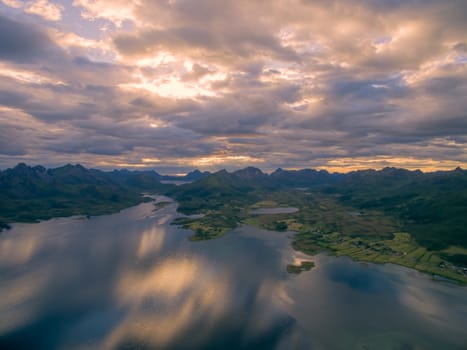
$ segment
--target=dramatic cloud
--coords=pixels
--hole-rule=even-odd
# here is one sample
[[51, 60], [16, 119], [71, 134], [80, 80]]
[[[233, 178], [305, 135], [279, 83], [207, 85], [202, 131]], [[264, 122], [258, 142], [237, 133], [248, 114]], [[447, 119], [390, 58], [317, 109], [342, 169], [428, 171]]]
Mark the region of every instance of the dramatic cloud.
[[443, 1], [439, 0], [292, 1], [134, 0], [15, 1], [3, 0], [0, 6], [0, 167], [12, 166], [19, 161], [56, 165], [65, 162], [80, 162], [88, 166], [106, 167], [154, 168], [169, 172], [182, 172], [198, 166], [203, 169], [234, 168], [255, 164], [265, 169], [314, 167], [344, 170], [373, 167], [398, 166], [430, 170], [467, 166], [467, 3], [462, 0]]
[[40, 56], [44, 57], [53, 44], [46, 33], [35, 26], [15, 21], [8, 18], [0, 14], [0, 59], [21, 63], [34, 61]]

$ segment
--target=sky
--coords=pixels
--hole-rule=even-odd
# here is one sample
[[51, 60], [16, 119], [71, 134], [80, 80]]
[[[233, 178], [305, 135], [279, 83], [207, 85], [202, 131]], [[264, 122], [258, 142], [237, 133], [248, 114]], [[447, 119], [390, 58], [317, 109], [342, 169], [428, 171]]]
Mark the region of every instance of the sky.
[[155, 169], [163, 173], [175, 174], [198, 168], [202, 170], [236, 169], [255, 165], [268, 172], [280, 167], [288, 169], [313, 168], [341, 171], [392, 166], [429, 171], [467, 166], [467, 1], [463, 0], [266, 0], [0, 0], [0, 169], [22, 162], [52, 167], [74, 162], [97, 168]]

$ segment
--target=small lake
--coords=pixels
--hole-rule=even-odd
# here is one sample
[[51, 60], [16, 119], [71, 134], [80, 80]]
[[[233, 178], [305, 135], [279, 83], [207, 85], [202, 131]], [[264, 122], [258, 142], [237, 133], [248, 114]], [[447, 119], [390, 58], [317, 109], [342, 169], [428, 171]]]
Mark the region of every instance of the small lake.
[[185, 184], [191, 183], [191, 181], [174, 180], [161, 180], [160, 183], [165, 184], [173, 184], [179, 186]]
[[272, 208], [261, 208], [250, 211], [249, 213], [254, 215], [273, 214], [288, 214], [298, 212], [298, 208], [292, 207], [276, 207]]
[[[61, 218], [35, 224], [15, 224], [12, 229], [0, 234], [0, 349], [284, 349], [467, 349], [467, 288], [448, 283], [431, 281], [429, 277], [412, 270], [396, 266], [355, 263], [346, 258], [336, 258], [321, 254], [311, 258], [290, 249], [290, 233], [278, 233], [242, 226], [220, 239], [202, 242], [188, 242], [190, 232], [170, 225], [170, 221], [176, 216], [176, 204], [170, 204], [155, 212], [153, 203], [144, 203], [116, 214], [89, 218]], [[317, 267], [298, 276], [286, 273], [286, 265], [302, 260], [314, 260]]]

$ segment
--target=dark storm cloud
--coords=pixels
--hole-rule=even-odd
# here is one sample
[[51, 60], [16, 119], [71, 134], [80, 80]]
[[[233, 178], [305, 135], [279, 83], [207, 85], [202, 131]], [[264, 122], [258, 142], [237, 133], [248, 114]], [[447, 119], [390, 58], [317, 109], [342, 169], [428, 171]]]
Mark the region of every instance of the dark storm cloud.
[[256, 56], [258, 49], [269, 53], [280, 59], [287, 60], [299, 60], [299, 58], [293, 50], [282, 46], [276, 38], [268, 33], [262, 33], [246, 30], [239, 28], [235, 32], [228, 31], [220, 33], [212, 29], [185, 27], [177, 27], [163, 30], [145, 30], [136, 34], [121, 34], [116, 36], [113, 40], [116, 47], [121, 53], [128, 55], [137, 55], [141, 56], [147, 54], [152, 51], [168, 46], [176, 50], [202, 50], [208, 54], [211, 52], [216, 52], [222, 56], [234, 55], [239, 58], [251, 58]]
[[68, 134], [49, 142], [48, 149], [57, 152], [64, 152], [70, 154], [79, 154], [83, 153], [96, 155], [111, 156], [130, 154], [131, 152], [145, 149], [150, 152], [150, 156], [155, 157], [169, 157], [175, 154], [179, 157], [190, 157], [212, 152], [217, 149], [216, 144], [212, 142], [206, 142], [202, 139], [197, 140], [197, 136], [185, 131], [172, 128], [152, 129], [149, 130], [143, 126], [139, 127], [134, 127], [122, 125], [116, 125], [113, 127], [109, 127], [105, 130], [100, 130], [98, 127], [94, 128], [78, 129], [71, 135]]
[[440, 0], [370, 0], [356, 1], [354, 0], [350, 3], [362, 5], [363, 4], [369, 7], [374, 10], [379, 11], [389, 11], [404, 8], [413, 8], [417, 9], [421, 6], [425, 6], [434, 4]]
[[441, 77], [436, 77], [427, 81], [421, 88], [429, 94], [432, 95], [449, 97], [453, 94], [457, 95], [460, 97], [467, 92], [467, 83], [464, 76], [443, 76]]
[[366, 80], [362, 81], [356, 80], [347, 80], [343, 78], [340, 80], [332, 82], [330, 89], [327, 94], [331, 100], [338, 99], [350, 99], [354, 101], [367, 100], [373, 101], [378, 100], [383, 100], [389, 98], [406, 97], [410, 94], [410, 90], [401, 79], [401, 77], [392, 78], [383, 80]]
[[46, 33], [36, 26], [15, 21], [0, 14], [0, 59], [17, 62], [32, 62], [46, 55], [55, 46]]
[[0, 132], [0, 146], [1, 154], [9, 156], [13, 156], [24, 155], [26, 154], [26, 150], [25, 146], [21, 140], [21, 131], [16, 128], [11, 126], [7, 126], [3, 125]]
[[61, 140], [56, 140], [50, 143], [47, 148], [50, 150], [57, 152], [62, 152], [70, 154], [79, 154], [83, 153], [97, 155], [112, 156], [121, 155], [133, 150], [134, 146], [125, 141], [125, 139], [114, 138], [101, 135], [78, 134], [69, 136]]
[[13, 107], [20, 106], [22, 105], [24, 101], [28, 98], [28, 95], [17, 91], [14, 91], [0, 88], [0, 105]]
[[258, 93], [250, 93], [248, 96], [243, 94], [238, 93], [226, 96], [220, 101], [215, 100], [202, 105], [198, 110], [191, 111], [188, 117], [176, 115], [171, 119], [178, 127], [185, 128], [207, 136], [245, 134], [257, 134], [259, 128], [265, 125], [269, 125], [279, 118], [283, 116], [284, 112], [278, 101], [290, 100], [297, 92], [296, 87], [289, 88], [285, 87], [282, 89], [269, 91], [265, 89], [261, 90], [262, 94]]

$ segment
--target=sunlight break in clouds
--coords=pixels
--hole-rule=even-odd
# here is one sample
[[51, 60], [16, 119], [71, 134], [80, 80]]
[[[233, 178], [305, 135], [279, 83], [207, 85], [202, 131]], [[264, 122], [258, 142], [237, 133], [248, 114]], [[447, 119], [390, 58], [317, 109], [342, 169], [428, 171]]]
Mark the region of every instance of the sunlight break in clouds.
[[62, 12], [64, 8], [62, 5], [56, 4], [47, 0], [24, 1], [10, 0], [1, 0], [4, 4], [10, 7], [17, 8], [24, 8], [25, 13], [32, 14], [39, 16], [49, 21], [57, 21], [61, 20]]
[[52, 21], [60, 21], [62, 14], [63, 6], [51, 3], [46, 0], [38, 0], [33, 2], [25, 8], [25, 12], [37, 15], [42, 17], [47, 20]]
[[90, 0], [73, 0], [73, 6], [81, 8], [82, 10], [81, 14], [84, 19], [89, 20], [94, 20], [98, 18], [103, 18], [109, 20], [119, 27], [121, 26], [124, 21], [134, 19], [133, 11], [134, 11], [136, 7], [141, 5], [141, 1], [135, 0], [107, 0], [102, 1]]
[[15, 8], [21, 8], [23, 6], [23, 2], [19, 0], [1, 0], [4, 5]]

